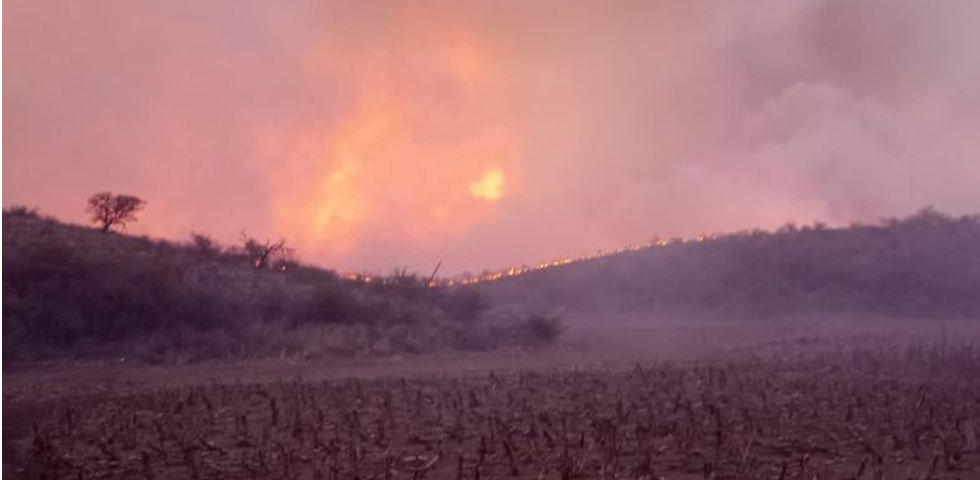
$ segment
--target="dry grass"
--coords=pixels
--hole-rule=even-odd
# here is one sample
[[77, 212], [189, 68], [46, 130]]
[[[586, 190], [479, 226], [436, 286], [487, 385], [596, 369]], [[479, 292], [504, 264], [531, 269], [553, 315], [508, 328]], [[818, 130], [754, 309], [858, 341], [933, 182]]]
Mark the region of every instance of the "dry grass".
[[270, 383], [216, 383], [56, 401], [31, 430], [28, 469], [16, 472], [30, 478], [206, 479], [210, 478], [365, 479], [614, 478], [783, 479], [845, 478], [868, 479], [896, 478], [927, 479], [977, 478], [980, 473], [980, 351], [973, 346], [921, 347], [866, 340], [828, 341], [805, 340], [756, 347], [742, 360], [712, 365], [650, 365], [619, 371], [561, 371], [318, 381], [289, 380]]

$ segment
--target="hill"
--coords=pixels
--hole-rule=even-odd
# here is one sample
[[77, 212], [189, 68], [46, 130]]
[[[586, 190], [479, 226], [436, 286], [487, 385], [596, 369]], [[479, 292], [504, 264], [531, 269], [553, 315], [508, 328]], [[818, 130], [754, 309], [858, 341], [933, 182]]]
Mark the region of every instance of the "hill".
[[870, 225], [859, 224], [843, 228], [827, 228], [820, 225], [800, 227], [788, 226], [774, 232], [753, 231], [707, 238], [702, 241], [675, 242], [538, 271], [478, 284], [481, 291], [496, 302], [585, 313], [630, 312], [756, 318], [802, 315], [857, 315], [928, 318], [980, 318], [980, 216], [953, 217], [926, 209], [911, 216]]
[[283, 260], [273, 268], [257, 269], [242, 250], [221, 248], [207, 242], [181, 244], [85, 228], [42, 217], [25, 208], [12, 208], [3, 212], [3, 359], [7, 364], [34, 360], [133, 359], [142, 361], [183, 362], [216, 358], [301, 357], [384, 355], [445, 350], [483, 350], [516, 345], [534, 345], [551, 341], [561, 332], [556, 319], [530, 315], [501, 315], [473, 288], [430, 288], [424, 280], [403, 272], [368, 283], [347, 281], [332, 271]]

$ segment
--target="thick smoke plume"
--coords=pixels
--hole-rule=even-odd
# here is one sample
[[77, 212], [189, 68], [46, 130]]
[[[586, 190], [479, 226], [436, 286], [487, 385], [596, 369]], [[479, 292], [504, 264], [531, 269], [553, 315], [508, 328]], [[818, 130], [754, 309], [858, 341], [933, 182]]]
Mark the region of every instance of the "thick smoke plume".
[[527, 2], [109, 1], [12, 0], [4, 4], [6, 155], [3, 202], [34, 204], [49, 213], [80, 222], [88, 193], [106, 190], [142, 195], [151, 202], [135, 232], [181, 238], [196, 229], [232, 242], [242, 229], [259, 236], [287, 236], [305, 260], [345, 269], [429, 268], [442, 258], [447, 272], [508, 265], [643, 241], [653, 235], [685, 235], [819, 220], [834, 224], [904, 215], [926, 204], [956, 214], [978, 211], [980, 198], [980, 4], [974, 1], [846, 0]]

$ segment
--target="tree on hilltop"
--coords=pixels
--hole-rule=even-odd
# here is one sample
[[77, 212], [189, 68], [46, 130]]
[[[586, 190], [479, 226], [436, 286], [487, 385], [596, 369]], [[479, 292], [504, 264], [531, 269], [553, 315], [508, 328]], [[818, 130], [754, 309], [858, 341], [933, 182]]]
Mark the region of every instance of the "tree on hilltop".
[[91, 220], [99, 226], [102, 232], [107, 232], [114, 226], [118, 226], [124, 229], [127, 223], [137, 221], [137, 213], [146, 207], [146, 201], [138, 197], [130, 195], [115, 195], [109, 192], [100, 192], [89, 197], [87, 210], [90, 214]]

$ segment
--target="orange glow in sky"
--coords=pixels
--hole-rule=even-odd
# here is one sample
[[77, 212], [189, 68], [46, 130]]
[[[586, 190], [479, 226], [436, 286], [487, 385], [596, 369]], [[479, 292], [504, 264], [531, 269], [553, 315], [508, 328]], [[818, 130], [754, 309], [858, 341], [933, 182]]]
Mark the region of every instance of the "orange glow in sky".
[[411, 43], [411, 55], [389, 52], [337, 59], [336, 52], [311, 56], [311, 68], [328, 70], [352, 81], [348, 112], [336, 124], [309, 133], [304, 145], [296, 148], [286, 163], [304, 168], [277, 174], [280, 193], [274, 200], [273, 216], [278, 231], [286, 233], [301, 250], [340, 256], [356, 248], [366, 236], [390, 236], [398, 241], [420, 245], [431, 244], [461, 235], [476, 223], [495, 214], [493, 205], [504, 193], [504, 168], [516, 171], [519, 147], [514, 123], [505, 103], [492, 53], [473, 34], [447, 27], [428, 28], [437, 20], [408, 17], [405, 24], [430, 33], [403, 40]]
[[26, 204], [68, 222], [86, 223], [85, 198], [101, 191], [139, 195], [149, 203], [127, 232], [185, 242], [191, 232], [207, 233], [227, 246], [237, 244], [243, 231], [260, 238], [285, 238], [302, 261], [344, 271], [384, 272], [398, 266], [428, 272], [442, 260], [441, 275], [497, 269], [545, 258], [568, 257], [657, 237], [683, 236], [822, 221], [832, 225], [907, 215], [927, 205], [952, 214], [976, 213], [980, 188], [980, 100], [980, 2], [892, 0], [622, 1], [601, 2], [393, 1], [322, 0], [206, 2], [194, 0], [82, 2], [71, 0], [11, 0], [4, 3], [5, 126], [3, 204]]

